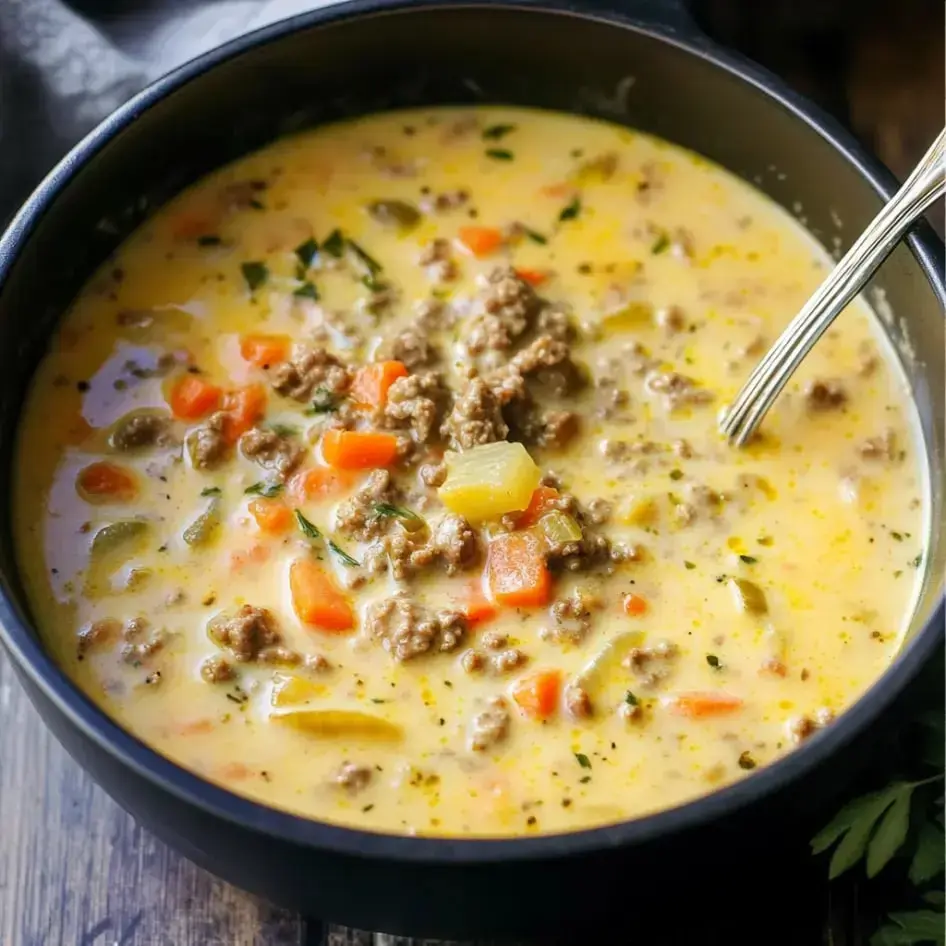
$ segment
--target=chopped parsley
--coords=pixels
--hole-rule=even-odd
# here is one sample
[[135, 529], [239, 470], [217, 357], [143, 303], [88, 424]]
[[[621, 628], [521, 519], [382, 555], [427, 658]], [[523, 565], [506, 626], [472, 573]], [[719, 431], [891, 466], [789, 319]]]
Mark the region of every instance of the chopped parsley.
[[281, 437], [290, 437], [297, 436], [299, 432], [298, 428], [294, 426], [278, 423], [271, 423], [268, 428]]
[[547, 237], [538, 232], [526, 227], [523, 227], [523, 231], [528, 239], [537, 244], [542, 245], [546, 245], [548, 241]]
[[222, 243], [222, 239], [220, 236], [213, 234], [208, 234], [197, 237], [197, 244], [202, 247], [209, 247], [218, 246]]
[[483, 131], [482, 136], [485, 140], [500, 140], [508, 134], [515, 130], [517, 126], [513, 124], [497, 124], [488, 127]]
[[625, 695], [624, 700], [625, 703], [630, 706], [639, 706], [639, 701], [635, 694], [632, 691], [628, 690]]
[[268, 267], [264, 263], [256, 261], [241, 263], [241, 271], [244, 279], [250, 291], [253, 292], [268, 281], [269, 273]]
[[222, 490], [218, 487], [206, 487], [201, 490], [200, 495], [202, 497], [214, 497], [222, 495]]
[[346, 239], [344, 242], [348, 249], [363, 271], [363, 277], [375, 277], [382, 272], [383, 267], [360, 246], [354, 240]]
[[345, 240], [340, 230], [336, 228], [323, 242], [321, 249], [330, 255], [338, 259], [342, 258], [345, 248]]
[[308, 415], [314, 415], [333, 412], [337, 409], [342, 399], [323, 386], [319, 386], [314, 391], [310, 407], [304, 412]]
[[574, 754], [579, 766], [586, 769], [590, 769], [592, 766], [591, 762], [586, 754], [577, 752]]
[[684, 475], [681, 469], [674, 469], [670, 471], [669, 475], [672, 480], [677, 481], [681, 479]]
[[560, 211], [558, 218], [560, 222], [566, 222], [577, 218], [580, 214], [582, 208], [580, 198], [576, 196], [567, 206]]
[[658, 255], [666, 251], [670, 245], [670, 239], [665, 233], [661, 233], [655, 240], [651, 247], [651, 253], [654, 255]]
[[306, 281], [293, 292], [293, 296], [297, 298], [302, 298], [309, 299], [316, 302], [320, 297], [318, 290], [314, 284], [310, 281]]
[[[328, 540], [328, 547], [346, 566], [355, 567], [361, 566], [359, 562], [345, 551], [332, 540]], [[297, 511], [297, 518], [300, 515]]]
[[910, 567], [917, 569], [920, 567], [923, 557], [921, 552], [912, 559], [909, 562]]
[[713, 654], [706, 654], [706, 660], [707, 664], [713, 669], [718, 670], [722, 668], [719, 658]]
[[696, 564], [693, 562], [688, 560], [684, 560], [684, 565], [687, 570], [693, 570], [696, 568]]
[[743, 554], [739, 554], [739, 560], [748, 565], [755, 565], [758, 561], [757, 557], [752, 556]]
[[510, 161], [514, 160], [514, 156], [513, 152], [507, 149], [493, 148], [485, 150], [485, 155], [493, 160], [504, 161]]
[[305, 517], [300, 510], [296, 509], [295, 516], [301, 532], [308, 538], [315, 540], [321, 538], [321, 533], [316, 526]]
[[295, 254], [299, 261], [303, 273], [309, 268], [318, 252], [319, 246], [315, 239], [311, 237], [295, 248]]
[[417, 521], [422, 521], [422, 517], [406, 507], [399, 506], [389, 503], [377, 503], [374, 507], [374, 514], [373, 518], [379, 519], [386, 518], [396, 518], [404, 520]]
[[275, 498], [284, 488], [281, 483], [268, 483], [260, 481], [243, 490], [245, 495], [257, 495], [266, 498]]
[[893, 539], [897, 541], [903, 541], [904, 538], [903, 534], [897, 531], [891, 530], [890, 534]]

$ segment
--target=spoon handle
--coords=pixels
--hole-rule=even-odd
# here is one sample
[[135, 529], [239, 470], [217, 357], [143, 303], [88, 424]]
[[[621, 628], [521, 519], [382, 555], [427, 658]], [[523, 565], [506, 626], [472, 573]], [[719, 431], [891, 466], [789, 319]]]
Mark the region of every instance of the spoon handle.
[[944, 177], [944, 155], [946, 151], [946, 130], [940, 132], [928, 151], [896, 194], [879, 212], [757, 365], [720, 421], [720, 430], [735, 446], [741, 446], [749, 440], [797, 367], [839, 314], [857, 294], [912, 225], [935, 200], [946, 192]]

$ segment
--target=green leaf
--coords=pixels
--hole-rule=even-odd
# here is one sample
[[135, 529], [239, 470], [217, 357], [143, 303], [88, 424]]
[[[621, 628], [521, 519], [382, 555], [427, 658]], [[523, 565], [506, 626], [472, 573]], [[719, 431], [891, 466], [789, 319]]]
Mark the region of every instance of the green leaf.
[[354, 558], [346, 552], [332, 540], [328, 540], [328, 547], [345, 565], [350, 566], [359, 567], [360, 563]]
[[399, 506], [389, 503], [378, 503], [373, 506], [374, 512], [373, 518], [396, 518], [404, 520], [423, 521], [421, 517], [413, 511], [405, 507]]
[[559, 213], [559, 222], [565, 222], [577, 218], [581, 211], [581, 203], [580, 198], [576, 197]]
[[293, 296], [297, 298], [308, 299], [314, 301], [318, 301], [320, 297], [317, 287], [310, 281], [306, 281], [293, 292]]
[[[853, 823], [841, 839], [832, 856], [829, 867], [829, 879], [833, 880], [854, 866], [864, 854], [869, 840], [878, 820], [883, 814], [897, 799], [897, 792], [888, 788], [874, 795], [870, 805], [864, 808], [858, 820]], [[900, 789], [898, 784], [895, 788]]]
[[869, 842], [866, 865], [867, 876], [871, 878], [877, 875], [903, 845], [909, 828], [912, 788], [904, 788], [882, 818]]
[[742, 562], [746, 564], [751, 565], [755, 564], [759, 561], [757, 558], [749, 555], [744, 554], [740, 554], [739, 557]]
[[286, 438], [297, 436], [299, 433], [299, 429], [295, 426], [274, 422], [269, 425], [269, 429], [273, 431], [278, 436]]
[[482, 132], [482, 137], [487, 140], [499, 140], [516, 129], [517, 126], [513, 124], [498, 124], [488, 127]]
[[892, 922], [880, 928], [871, 940], [871, 946], [911, 946], [922, 943], [932, 943], [942, 946], [946, 940], [946, 929], [943, 913], [926, 910], [919, 910], [910, 912], [891, 913], [888, 918]]
[[349, 239], [345, 241], [348, 249], [354, 258], [361, 272], [364, 277], [375, 277], [382, 272], [383, 267], [361, 247], [354, 241]]
[[505, 149], [494, 148], [485, 150], [486, 156], [494, 160], [503, 161], [510, 161], [514, 160], [514, 155], [512, 151]]
[[926, 822], [921, 826], [917, 839], [916, 847], [909, 871], [909, 879], [912, 884], [919, 886], [932, 879], [944, 871], [944, 862], [946, 862], [946, 846], [944, 832], [932, 822]]
[[269, 272], [268, 268], [264, 263], [256, 261], [241, 263], [241, 271], [244, 278], [250, 291], [253, 292], [267, 281], [269, 276]]
[[268, 483], [260, 481], [243, 490], [245, 495], [257, 495], [266, 498], [275, 498], [284, 488], [282, 484], [278, 483]]
[[651, 253], [654, 255], [658, 255], [666, 251], [670, 245], [669, 237], [665, 234], [660, 234], [651, 246]]
[[344, 252], [345, 246], [345, 240], [340, 230], [336, 228], [330, 234], [323, 242], [322, 246], [322, 250], [327, 253], [336, 258], [341, 258]]
[[319, 249], [318, 243], [311, 237], [295, 248], [294, 252], [299, 260], [300, 264], [304, 271], [310, 267]]
[[[851, 801], [841, 809], [831, 822], [822, 829], [810, 842], [812, 853], [816, 855], [826, 851], [868, 811], [872, 809], [878, 799], [884, 796], [886, 792], [874, 792]], [[892, 802], [892, 798], [885, 804], [884, 808]]]
[[576, 752], [574, 754], [576, 759], [578, 763], [582, 768], [591, 769], [592, 765], [591, 762], [586, 754]]
[[625, 692], [624, 702], [631, 706], [635, 706], [639, 705], [639, 701], [635, 694], [629, 690]]
[[222, 493], [221, 487], [206, 487], [201, 490], [200, 495], [202, 497], [220, 496]]
[[316, 540], [321, 538], [321, 533], [316, 526], [305, 517], [300, 510], [296, 509], [295, 514], [300, 530], [307, 538]]
[[546, 245], [548, 241], [547, 237], [538, 232], [527, 227], [523, 227], [523, 231], [528, 239], [537, 244], [542, 245]]

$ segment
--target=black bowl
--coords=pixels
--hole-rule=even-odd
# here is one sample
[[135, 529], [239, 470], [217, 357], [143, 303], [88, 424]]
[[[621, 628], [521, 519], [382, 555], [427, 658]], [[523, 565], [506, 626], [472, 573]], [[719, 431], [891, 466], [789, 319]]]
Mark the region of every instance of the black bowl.
[[[96, 266], [157, 206], [207, 171], [294, 129], [346, 116], [402, 106], [481, 102], [515, 103], [583, 113], [635, 126], [700, 152], [750, 181], [778, 202], [801, 213], [821, 241], [846, 246], [892, 193], [893, 181], [836, 124], [760, 69], [707, 43], [667, 3], [638, 1], [628, 16], [577, 11], [568, 4], [418, 0], [383, 5], [366, 0], [307, 14], [252, 34], [190, 63], [137, 96], [78, 145], [37, 189], [0, 242], [0, 488], [8, 496], [20, 405], [58, 318]], [[928, 576], [910, 640], [886, 674], [841, 719], [785, 759], [699, 801], [635, 821], [565, 835], [493, 840], [394, 837], [329, 825], [269, 809], [212, 785], [155, 753], [100, 712], [65, 676], [45, 651], [30, 617], [13, 550], [10, 504], [0, 507], [0, 634], [30, 697], [59, 740], [119, 803], [159, 836], [217, 875], [284, 905], [351, 925], [399, 932], [465, 935], [582, 926], [685, 895], [689, 877], [732, 883], [732, 872], [782, 824], [795, 824], [813, 805], [835, 799], [891, 720], [891, 710], [942, 643], [942, 500], [944, 405], [942, 245], [924, 225], [889, 258], [877, 280], [897, 318], [885, 328], [918, 355], [903, 362], [919, 407], [930, 463], [935, 528], [925, 555]]]

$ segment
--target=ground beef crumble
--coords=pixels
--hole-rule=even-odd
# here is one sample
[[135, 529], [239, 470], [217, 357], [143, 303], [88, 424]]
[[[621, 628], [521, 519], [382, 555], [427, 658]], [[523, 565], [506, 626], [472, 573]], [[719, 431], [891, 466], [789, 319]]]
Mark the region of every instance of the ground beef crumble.
[[670, 641], [661, 641], [653, 645], [632, 648], [622, 662], [622, 666], [631, 671], [637, 679], [639, 685], [646, 688], [652, 688], [668, 677], [672, 671], [674, 663], [679, 655], [679, 649]]
[[416, 443], [429, 443], [437, 432], [445, 411], [450, 392], [442, 376], [436, 372], [425, 372], [397, 379], [388, 390], [387, 399], [380, 420], [383, 426], [396, 429], [409, 428]]
[[377, 507], [380, 503], [396, 504], [400, 498], [400, 493], [389, 472], [383, 468], [372, 472], [363, 486], [352, 496], [340, 504], [336, 512], [335, 521], [335, 528], [346, 536], [361, 541], [369, 541], [389, 531], [398, 521], [396, 517], [378, 516]]
[[466, 630], [466, 618], [461, 612], [445, 609], [432, 612], [418, 604], [402, 593], [370, 605], [365, 615], [365, 628], [368, 638], [379, 643], [396, 661], [403, 662], [428, 653], [451, 651], [458, 645]]
[[304, 448], [292, 437], [282, 436], [270, 429], [255, 427], [243, 434], [240, 440], [240, 448], [243, 454], [263, 468], [274, 472], [281, 481], [287, 478], [300, 463], [304, 454]]
[[248, 662], [260, 659], [266, 650], [280, 644], [281, 638], [275, 616], [267, 609], [246, 604], [242, 606], [232, 615], [224, 613], [216, 615], [207, 625], [208, 635], [219, 645], [227, 649], [238, 662]]
[[346, 760], [338, 770], [332, 780], [336, 785], [353, 794], [365, 789], [372, 779], [373, 771], [369, 766], [357, 764]]
[[645, 379], [645, 386], [651, 393], [660, 397], [666, 409], [673, 411], [685, 406], [696, 406], [708, 404], [714, 400], [714, 396], [712, 392], [697, 385], [694, 380], [676, 372], [664, 372], [655, 370], [648, 373]]
[[529, 283], [519, 278], [511, 267], [502, 267], [494, 270], [487, 278], [479, 299], [481, 311], [472, 319], [466, 331], [464, 341], [470, 354], [479, 354], [487, 350], [508, 351], [530, 325], [542, 306], [542, 302]]
[[224, 433], [226, 418], [225, 412], [214, 412], [207, 420], [205, 424], [195, 429], [188, 438], [187, 443], [188, 450], [194, 467], [202, 470], [213, 469], [229, 456], [230, 444]]
[[303, 402], [308, 401], [317, 389], [322, 389], [330, 395], [338, 397], [347, 393], [351, 382], [351, 374], [349, 368], [336, 356], [324, 348], [313, 348], [297, 344], [294, 350], [292, 359], [281, 364], [272, 371], [272, 386], [279, 394]]
[[474, 378], [469, 382], [461, 395], [456, 401], [441, 430], [442, 434], [452, 448], [461, 451], [480, 445], [505, 440], [510, 429], [503, 418], [499, 400], [491, 387], [482, 378]]
[[502, 696], [495, 696], [488, 699], [484, 708], [475, 715], [471, 721], [469, 729], [468, 742], [470, 749], [476, 752], [484, 752], [503, 740], [507, 736], [511, 720], [511, 716], [508, 703]]
[[391, 344], [391, 354], [392, 358], [403, 363], [411, 371], [436, 363], [439, 359], [439, 353], [437, 348], [429, 339], [426, 334], [413, 327], [408, 327], [401, 331], [393, 340]]
[[807, 408], [815, 412], [821, 412], [838, 409], [848, 401], [847, 392], [842, 382], [836, 379], [819, 380], [815, 379], [807, 383], [804, 389], [804, 396]]

